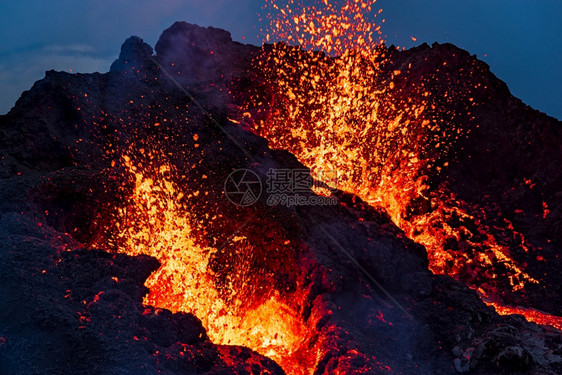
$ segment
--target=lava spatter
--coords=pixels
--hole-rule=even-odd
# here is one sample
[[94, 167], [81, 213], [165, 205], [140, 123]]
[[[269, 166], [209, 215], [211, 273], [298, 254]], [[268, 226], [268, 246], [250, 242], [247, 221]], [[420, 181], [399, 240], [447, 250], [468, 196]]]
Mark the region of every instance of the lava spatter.
[[[255, 60], [255, 67], [267, 80], [265, 87], [242, 107], [242, 124], [269, 140], [270, 147], [288, 150], [312, 170], [329, 170], [338, 172], [337, 188], [353, 193], [369, 203], [385, 210], [396, 224], [408, 237], [424, 246], [428, 252], [430, 271], [448, 275], [461, 280], [484, 296], [494, 296], [495, 301], [512, 292], [524, 293], [525, 285], [539, 282], [511, 257], [510, 248], [485, 225], [479, 215], [483, 210], [459, 199], [445, 184], [435, 185], [436, 178], [455, 156], [450, 145], [467, 134], [453, 122], [444, 122], [434, 117], [437, 104], [423, 82], [407, 86], [404, 82], [412, 63], [407, 60], [398, 65], [394, 63], [392, 50], [382, 46], [381, 29], [375, 22], [381, 12], [374, 9], [374, 3], [357, 0], [342, 2], [318, 1], [306, 6], [298, 2], [270, 0], [267, 4], [269, 26], [265, 31], [264, 42], [281, 41], [270, 46], [268, 51]], [[511, 310], [494, 301], [498, 313], [503, 314]], [[537, 321], [536, 316], [519, 309], [530, 321]], [[453, 98], [457, 95], [452, 91], [443, 96]], [[524, 237], [511, 229], [515, 237]], [[469, 105], [475, 105], [471, 96]]]
[[[130, 255], [151, 255], [160, 261], [161, 267], [149, 277], [145, 284], [151, 292], [143, 299], [145, 304], [178, 312], [191, 312], [201, 320], [211, 341], [216, 344], [245, 346], [273, 359], [289, 374], [309, 374], [317, 360], [317, 350], [308, 345], [313, 331], [311, 323], [305, 324], [302, 317], [272, 287], [266, 296], [253, 296], [247, 291], [251, 287], [244, 282], [245, 272], [239, 266], [251, 268], [252, 243], [243, 236], [235, 236], [230, 240], [246, 252], [246, 264], [239, 264], [237, 269], [229, 274], [228, 287], [219, 286], [218, 277], [210, 265], [212, 256], [216, 253], [217, 248], [203, 245], [197, 234], [205, 231], [205, 223], [197, 223], [189, 211], [195, 203], [189, 199], [189, 192], [185, 192], [175, 181], [173, 169], [162, 156], [151, 153], [141, 162], [133, 156], [123, 155], [121, 162], [132, 180], [132, 189], [125, 206], [119, 208], [116, 220], [116, 232], [112, 240], [117, 246], [117, 251]], [[130, 155], [140, 155], [132, 150]]]

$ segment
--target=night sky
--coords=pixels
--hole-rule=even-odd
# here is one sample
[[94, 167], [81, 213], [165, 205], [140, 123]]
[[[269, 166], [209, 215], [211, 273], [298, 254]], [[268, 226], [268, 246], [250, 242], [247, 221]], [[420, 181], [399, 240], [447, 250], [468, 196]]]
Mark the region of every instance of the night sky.
[[[106, 0], [54, 0], [3, 0], [0, 4], [0, 32], [2, 43], [0, 47], [0, 113], [5, 113], [12, 107], [22, 91], [29, 88], [50, 69], [78, 72], [108, 71], [111, 63], [118, 55], [121, 43], [130, 35], [138, 35], [154, 47], [161, 32], [176, 20], [224, 28], [231, 32], [234, 39], [254, 44], [262, 44], [257, 35], [258, 15], [262, 4], [260, 0], [166, 0], [161, 1], [133, 0], [112, 1]], [[562, 0], [378, 0], [375, 6], [384, 10], [379, 19], [386, 18], [383, 30], [388, 44], [410, 47], [426, 42], [451, 42], [486, 61], [498, 77], [506, 82], [513, 94], [528, 104], [552, 116], [562, 120]]]

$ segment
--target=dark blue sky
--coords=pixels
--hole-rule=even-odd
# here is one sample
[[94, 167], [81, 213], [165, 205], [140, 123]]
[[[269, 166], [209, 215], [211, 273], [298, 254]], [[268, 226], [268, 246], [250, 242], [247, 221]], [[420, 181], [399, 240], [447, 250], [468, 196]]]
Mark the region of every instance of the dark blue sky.
[[[232, 32], [234, 39], [256, 44], [260, 42], [256, 28], [262, 0], [166, 0], [158, 1], [136, 0], [53, 0], [2, 0], [0, 7], [0, 32], [2, 43], [0, 47], [0, 113], [8, 112], [23, 90], [30, 88], [34, 81], [43, 78], [45, 70], [52, 69], [78, 72], [107, 71], [112, 61], [117, 57], [121, 43], [131, 35], [138, 35], [153, 46], [162, 31], [175, 21], [182, 20], [206, 26], [222, 27]], [[386, 18], [382, 33], [387, 35], [387, 43], [409, 47], [424, 42], [451, 42], [467, 50], [487, 62], [498, 77], [507, 82], [512, 92], [528, 104], [562, 120], [562, 0], [378, 0], [375, 6], [384, 10], [379, 19]], [[412, 42], [411, 36], [417, 37], [417, 42]]]

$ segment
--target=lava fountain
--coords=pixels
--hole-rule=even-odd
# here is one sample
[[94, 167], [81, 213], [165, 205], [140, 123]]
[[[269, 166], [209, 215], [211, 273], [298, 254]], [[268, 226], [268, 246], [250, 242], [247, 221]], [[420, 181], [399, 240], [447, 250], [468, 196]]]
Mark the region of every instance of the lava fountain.
[[[216, 344], [245, 346], [273, 359], [289, 374], [309, 374], [317, 361], [319, 353], [309, 341], [312, 335], [312, 323], [305, 324], [302, 318], [293, 306], [287, 304], [278, 291], [269, 288], [266, 295], [251, 295], [251, 286], [243, 281], [252, 268], [250, 263], [239, 265], [237, 271], [228, 275], [227, 288], [219, 286], [218, 277], [210, 265], [212, 257], [218, 249], [204, 244], [205, 223], [197, 222], [189, 212], [197, 204], [192, 201], [193, 193], [184, 192], [173, 177], [175, 172], [163, 157], [148, 152], [148, 158], [142, 162], [126, 155], [122, 157], [122, 164], [132, 179], [132, 188], [126, 205], [118, 209], [112, 243], [116, 244], [117, 251], [133, 256], [141, 254], [153, 256], [161, 262], [161, 267], [149, 277], [145, 284], [150, 291], [144, 299], [145, 304], [176, 312], [180, 311], [192, 313], [200, 319], [211, 341]], [[230, 239], [236, 247], [244, 249], [247, 259], [251, 258], [252, 244], [246, 237], [239, 235]], [[302, 296], [292, 295], [291, 300], [299, 300]], [[141, 155], [141, 152], [131, 152], [131, 155]]]
[[[329, 170], [338, 172], [337, 188], [354, 193], [368, 203], [386, 211], [394, 222], [407, 236], [427, 249], [431, 272], [445, 274], [461, 280], [474, 289], [502, 315], [517, 311], [531, 321], [556, 324], [556, 317], [520, 308], [510, 308], [502, 303], [502, 295], [524, 291], [525, 285], [538, 282], [510, 256], [510, 247], [503, 245], [479, 216], [481, 208], [458, 199], [445, 183], [436, 183], [438, 177], [448, 166], [455, 154], [450, 145], [467, 134], [453, 122], [447, 123], [434, 116], [436, 104], [422, 82], [417, 85], [403, 79], [409, 72], [412, 62], [404, 61], [397, 67], [392, 60], [392, 50], [382, 46], [381, 27], [372, 21], [382, 12], [373, 8], [374, 2], [351, 0], [342, 5], [331, 1], [319, 1], [307, 6], [288, 1], [271, 0], [266, 7], [270, 26], [264, 39], [287, 41], [273, 44], [268, 52], [256, 59], [255, 68], [267, 81], [242, 104], [240, 122], [269, 141], [270, 147], [288, 150], [313, 171]], [[523, 235], [510, 228], [511, 236], [522, 239], [520, 246], [529, 251]]]

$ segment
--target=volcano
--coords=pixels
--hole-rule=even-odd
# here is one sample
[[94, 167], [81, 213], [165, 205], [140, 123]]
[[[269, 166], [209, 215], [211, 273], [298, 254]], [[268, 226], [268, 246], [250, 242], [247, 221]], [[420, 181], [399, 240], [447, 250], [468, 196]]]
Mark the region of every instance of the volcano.
[[423, 45], [406, 51], [380, 44], [370, 50], [302, 48], [279, 42], [258, 47], [234, 42], [227, 31], [179, 22], [164, 31], [154, 49], [137, 36], [127, 39], [108, 73], [78, 74], [50, 71], [18, 100], [12, 111], [0, 118], [0, 223], [0, 367], [2, 374], [154, 374], [496, 374], [500, 373], [557, 374], [562, 372], [561, 244], [562, 196], [562, 124], [516, 99], [483, 61], [450, 44]]

